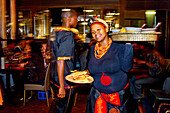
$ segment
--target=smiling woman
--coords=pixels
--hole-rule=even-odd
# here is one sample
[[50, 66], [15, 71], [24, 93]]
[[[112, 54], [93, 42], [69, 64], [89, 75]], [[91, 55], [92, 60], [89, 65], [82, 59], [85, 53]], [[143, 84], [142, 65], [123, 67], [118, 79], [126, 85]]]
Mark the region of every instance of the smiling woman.
[[123, 97], [128, 94], [124, 92], [128, 91], [128, 86], [129, 85], [128, 80], [126, 73], [127, 72], [132, 68], [133, 62], [133, 45], [127, 44], [121, 44], [113, 42], [111, 38], [109, 38], [107, 34], [108, 30], [108, 26], [106, 22], [103, 20], [96, 18], [92, 18], [89, 22], [90, 28], [91, 26], [91, 31], [93, 38], [95, 38], [97, 42], [95, 45], [91, 46], [88, 59], [88, 72], [89, 70], [91, 76], [93, 76], [94, 80], [92, 88], [89, 95], [86, 113], [96, 112], [107, 113], [113, 112], [116, 113], [124, 112], [125, 109], [126, 111], [126, 103], [122, 100], [127, 100], [127, 99]]

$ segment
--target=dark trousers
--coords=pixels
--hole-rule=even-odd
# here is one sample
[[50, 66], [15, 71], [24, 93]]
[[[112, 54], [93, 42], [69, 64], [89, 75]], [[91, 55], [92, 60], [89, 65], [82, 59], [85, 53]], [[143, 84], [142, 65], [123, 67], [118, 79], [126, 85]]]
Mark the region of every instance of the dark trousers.
[[55, 94], [55, 98], [52, 103], [49, 113], [71, 113], [72, 108], [74, 103], [74, 96], [75, 92], [74, 94], [74, 88], [68, 89], [66, 89], [66, 94], [65, 98], [58, 98], [57, 96], [59, 88], [58, 90], [58, 88], [54, 86], [56, 88], [53, 88]]
[[130, 89], [131, 93], [132, 94], [134, 99], [141, 99], [143, 96], [143, 90], [142, 85], [151, 85], [156, 83], [160, 80], [157, 78], [149, 77], [137, 79], [136, 78], [134, 75], [129, 81], [130, 85]]

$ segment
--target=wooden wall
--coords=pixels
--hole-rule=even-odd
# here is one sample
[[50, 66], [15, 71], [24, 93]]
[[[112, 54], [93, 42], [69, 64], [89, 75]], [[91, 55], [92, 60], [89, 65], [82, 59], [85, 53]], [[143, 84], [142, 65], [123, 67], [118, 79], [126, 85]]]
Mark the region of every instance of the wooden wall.
[[63, 7], [80, 7], [89, 6], [93, 7], [95, 6], [106, 7], [110, 8], [107, 6], [113, 7], [114, 5], [117, 6], [119, 2], [119, 0], [16, 0], [17, 8], [18, 9], [28, 10], [33, 9], [43, 9], [48, 8]]
[[[118, 6], [120, 1], [123, 1], [121, 0], [16, 0], [17, 8], [18, 9], [22, 10], [39, 9], [51, 8], [60, 7], [83, 7], [87, 6], [94, 7], [98, 6], [107, 8], [112, 7], [116, 7]], [[126, 9], [129, 10], [163, 10], [170, 10], [170, 0], [125, 0], [126, 2]]]
[[126, 9], [129, 10], [134, 10], [132, 9], [138, 10], [136, 9], [141, 10], [170, 10], [170, 0], [126, 0], [127, 2]]

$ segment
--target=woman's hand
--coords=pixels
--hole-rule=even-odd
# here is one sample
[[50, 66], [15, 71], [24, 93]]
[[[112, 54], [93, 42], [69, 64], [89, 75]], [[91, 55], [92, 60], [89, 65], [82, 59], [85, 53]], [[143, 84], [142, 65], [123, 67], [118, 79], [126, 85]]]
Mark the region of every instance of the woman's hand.
[[65, 87], [60, 87], [59, 89], [59, 93], [56, 95], [60, 98], [65, 98], [66, 92], [64, 88]]

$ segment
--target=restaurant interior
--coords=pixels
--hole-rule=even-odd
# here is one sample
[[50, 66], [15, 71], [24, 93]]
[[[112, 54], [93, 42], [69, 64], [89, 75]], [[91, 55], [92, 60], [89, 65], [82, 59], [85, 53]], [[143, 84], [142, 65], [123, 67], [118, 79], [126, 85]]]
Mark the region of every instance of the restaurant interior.
[[[46, 48], [50, 35], [57, 27], [61, 26], [62, 22], [61, 13], [68, 10], [73, 9], [78, 13], [77, 23], [76, 29], [79, 31], [75, 38], [77, 54], [78, 55], [75, 67], [77, 71], [82, 71], [85, 69], [86, 65], [85, 55], [89, 48], [89, 45], [95, 41], [92, 36], [88, 22], [89, 19], [93, 17], [101, 18], [107, 22], [109, 29], [108, 35], [114, 42], [123, 44], [130, 43], [134, 45], [134, 67], [127, 73], [129, 80], [135, 76], [139, 79], [148, 76], [149, 71], [146, 67], [146, 63], [141, 65], [138, 64], [136, 59], [144, 59], [144, 54], [147, 50], [147, 44], [152, 45], [157, 51], [163, 60], [164, 64], [161, 64], [161, 76], [157, 82], [153, 84], [147, 84], [141, 85], [142, 89], [142, 99], [140, 102], [133, 99], [133, 95], [129, 92], [129, 99], [127, 105], [129, 112], [126, 113], [170, 113], [170, 50], [170, 0], [54, 0], [0, 0], [0, 30], [1, 52], [0, 87], [0, 113], [28, 113], [26, 112], [35, 113], [50, 113], [54, 112], [55, 96], [54, 98], [50, 80], [48, 90], [49, 96], [45, 97], [45, 90], [34, 90], [31, 100], [27, 98], [25, 102], [21, 95], [22, 90], [19, 89], [22, 88], [20, 79], [23, 73], [23, 66], [19, 63], [23, 62], [26, 63], [29, 58], [27, 52], [25, 56], [17, 54], [14, 55], [14, 52], [8, 52], [10, 41], [12, 41], [21, 46], [25, 45], [31, 41], [34, 41], [41, 45], [41, 51], [46, 55], [45, 59], [47, 63], [50, 62], [50, 54], [42, 49]], [[80, 84], [77, 88], [76, 99], [73, 107], [71, 113], [85, 113], [86, 109], [87, 99], [90, 92], [91, 84]], [[12, 74], [14, 85], [14, 89], [10, 87], [11, 81], [11, 76]], [[4, 73], [6, 77], [6, 86], [3, 82]], [[25, 48], [25, 52], [30, 47]], [[10, 55], [13, 57], [8, 57]]]

